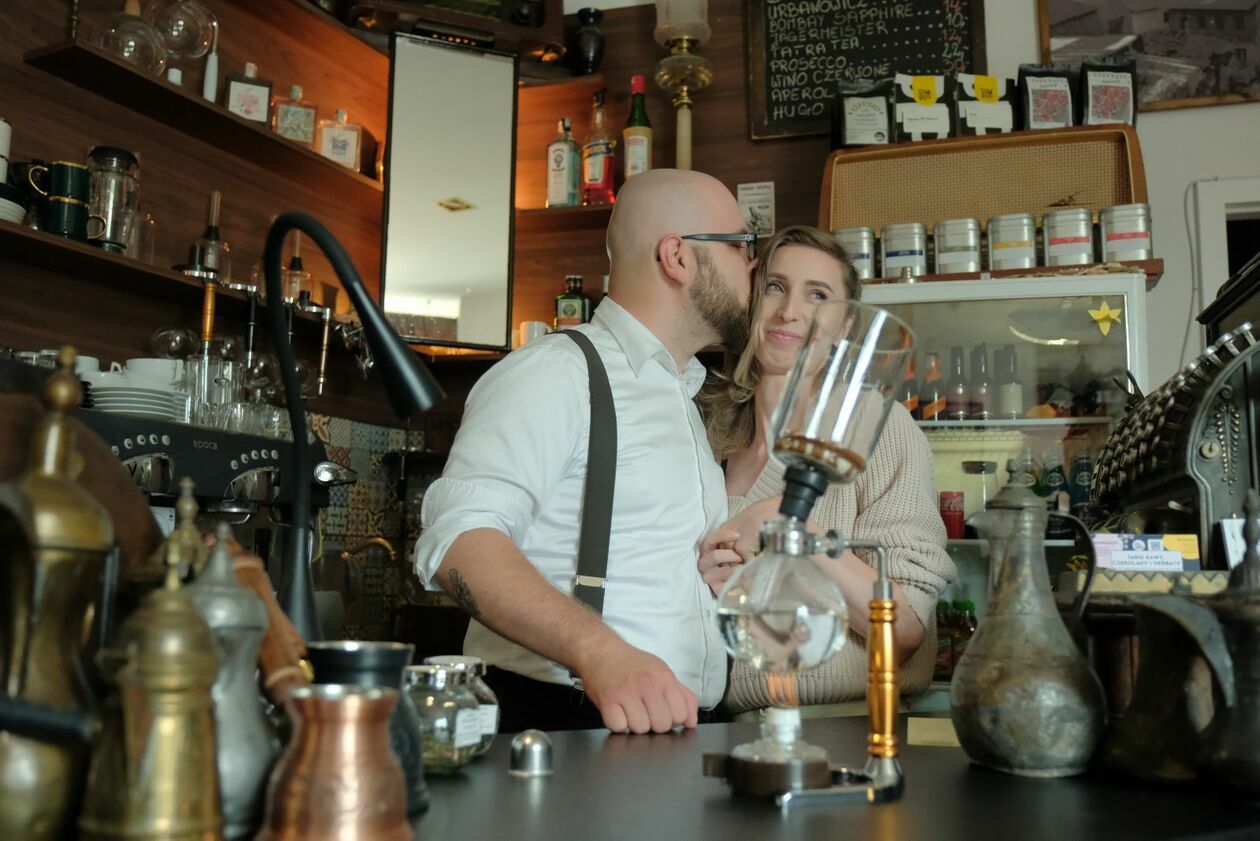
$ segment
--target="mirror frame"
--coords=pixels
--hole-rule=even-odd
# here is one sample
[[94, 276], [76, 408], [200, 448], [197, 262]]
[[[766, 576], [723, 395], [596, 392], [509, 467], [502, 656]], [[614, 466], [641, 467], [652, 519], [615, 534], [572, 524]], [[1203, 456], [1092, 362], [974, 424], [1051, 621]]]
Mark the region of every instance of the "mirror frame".
[[504, 327], [505, 343], [498, 345], [430, 339], [421, 336], [401, 335], [402, 339], [409, 344], [491, 351], [511, 351], [513, 342], [513, 314], [515, 223], [515, 196], [517, 149], [517, 125], [519, 104], [520, 72], [519, 56], [511, 52], [485, 47], [456, 44], [437, 38], [394, 31], [390, 36], [390, 60], [384, 166], [385, 170], [381, 230], [380, 281], [379, 302], [382, 312], [389, 316], [385, 308], [386, 260], [389, 232], [389, 218], [392, 157], [395, 147], [393, 135], [393, 123], [397, 42], [399, 38], [420, 42], [440, 48], [484, 55], [492, 55], [511, 59], [513, 68], [510, 155], [511, 164], [508, 189], [508, 259], [506, 269], [506, 318]]

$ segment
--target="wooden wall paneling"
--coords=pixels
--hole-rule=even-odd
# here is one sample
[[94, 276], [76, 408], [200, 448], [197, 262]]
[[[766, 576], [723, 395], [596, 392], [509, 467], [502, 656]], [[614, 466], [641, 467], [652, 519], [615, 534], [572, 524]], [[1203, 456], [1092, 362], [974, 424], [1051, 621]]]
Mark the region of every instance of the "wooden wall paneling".
[[[777, 226], [817, 223], [821, 181], [828, 152], [828, 138], [817, 136], [752, 142], [748, 132], [748, 81], [744, 16], [742, 0], [709, 0], [709, 18], [714, 37], [701, 51], [713, 65], [714, 83], [694, 96], [693, 157], [695, 168], [717, 177], [734, 192], [740, 182], [775, 181]], [[608, 108], [610, 123], [619, 133], [629, 110], [629, 77], [640, 72], [649, 78], [647, 106], [654, 129], [654, 166], [669, 167], [674, 162], [675, 118], [669, 96], [652, 82], [656, 64], [666, 53], [654, 40], [655, 9], [651, 4], [605, 11], [601, 27], [607, 41], [599, 82], [609, 89]], [[562, 275], [571, 272], [584, 274], [587, 291], [598, 291], [601, 276], [607, 272], [603, 231], [580, 230], [561, 238], [551, 234], [518, 232], [515, 243], [513, 320], [551, 320], [553, 297], [562, 290]], [[579, 143], [589, 132], [591, 86], [573, 83], [521, 90], [517, 146], [517, 207], [541, 207], [545, 196], [545, 151], [560, 116], [571, 116]], [[577, 28], [576, 17], [568, 16], [567, 29]]]
[[[246, 279], [260, 255], [270, 217], [285, 210], [300, 208], [324, 222], [343, 244], [371, 289], [379, 286], [381, 202], [328, 194], [289, 180], [24, 64], [24, 53], [65, 39], [67, 4], [37, 0], [11, 0], [0, 7], [0, 109], [13, 128], [13, 161], [35, 158], [83, 160], [91, 145], [114, 144], [138, 151], [141, 157], [141, 207], [156, 217], [156, 261], [165, 266], [186, 260], [188, 247], [203, 231], [208, 191], [219, 188], [223, 194], [222, 232], [233, 251], [233, 276]], [[196, 308], [173, 291], [169, 297], [106, 289], [89, 279], [69, 278], [11, 261], [0, 250], [0, 345], [43, 347], [73, 340], [112, 360], [147, 354], [147, 340], [156, 327], [174, 324], [196, 326]], [[242, 41], [221, 37], [220, 50], [224, 73], [244, 59], [233, 54], [237, 48], [266, 55], [275, 67], [292, 67], [304, 76], [303, 63], [319, 61], [311, 78], [337, 80], [341, 65], [320, 57], [313, 29], [301, 40], [302, 26], [275, 29], [224, 0], [209, 2], [231, 30], [247, 34], [257, 46], [241, 47]], [[330, 397], [312, 404], [316, 409], [379, 422], [390, 420], [377, 383], [361, 384], [348, 354], [333, 343]], [[383, 129], [386, 61], [381, 56], [376, 66], [380, 85], [353, 80], [368, 69], [353, 62], [345, 71], [346, 90], [362, 88], [359, 100], [378, 99], [375, 124]], [[120, 4], [88, 0], [82, 4], [84, 36]], [[317, 285], [336, 282], [330, 267], [312, 246], [302, 253]], [[303, 331], [299, 352], [315, 360], [313, 340]], [[200, 87], [200, 75], [188, 72], [184, 84]], [[286, 70], [272, 77], [276, 83], [285, 79]], [[223, 322], [222, 329], [244, 330]]]

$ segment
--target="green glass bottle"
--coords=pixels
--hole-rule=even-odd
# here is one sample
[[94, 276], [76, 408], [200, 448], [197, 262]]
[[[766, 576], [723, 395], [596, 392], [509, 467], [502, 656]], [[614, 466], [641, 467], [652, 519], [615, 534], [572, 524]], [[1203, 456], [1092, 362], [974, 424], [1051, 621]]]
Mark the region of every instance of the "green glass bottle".
[[631, 77], [632, 100], [626, 126], [623, 130], [624, 152], [624, 176], [627, 181], [633, 176], [651, 169], [653, 130], [647, 112], [645, 98], [645, 78], [642, 74]]
[[582, 291], [582, 277], [578, 275], [570, 275], [565, 277], [566, 291], [556, 297], [556, 305], [554, 327], [557, 330], [589, 322], [592, 314], [592, 299]]

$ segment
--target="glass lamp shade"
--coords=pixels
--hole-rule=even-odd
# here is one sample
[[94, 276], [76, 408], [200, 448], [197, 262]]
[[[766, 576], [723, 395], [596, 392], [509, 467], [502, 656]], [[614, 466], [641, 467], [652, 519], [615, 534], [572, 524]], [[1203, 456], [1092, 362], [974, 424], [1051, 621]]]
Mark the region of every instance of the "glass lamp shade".
[[173, 59], [197, 59], [205, 55], [210, 47], [213, 33], [212, 14], [196, 0], [149, 0], [144, 5], [143, 16], [160, 32], [167, 55]]
[[153, 25], [138, 15], [139, 4], [132, 0], [127, 3], [123, 12], [111, 15], [107, 21], [99, 39], [99, 45], [105, 50], [135, 65], [145, 72], [160, 76], [166, 67], [166, 51], [161, 35]]
[[707, 0], [656, 0], [657, 23], [654, 33], [655, 40], [663, 47], [668, 47], [671, 41], [685, 38], [695, 41], [697, 46], [701, 46], [711, 38], [711, 31], [707, 19]]
[[905, 366], [915, 347], [915, 335], [905, 322], [883, 309], [848, 301], [818, 305], [771, 421], [770, 445], [777, 458], [788, 464], [819, 468], [832, 483], [847, 483], [863, 470], [877, 442], [894, 399], [894, 390], [903, 378]]

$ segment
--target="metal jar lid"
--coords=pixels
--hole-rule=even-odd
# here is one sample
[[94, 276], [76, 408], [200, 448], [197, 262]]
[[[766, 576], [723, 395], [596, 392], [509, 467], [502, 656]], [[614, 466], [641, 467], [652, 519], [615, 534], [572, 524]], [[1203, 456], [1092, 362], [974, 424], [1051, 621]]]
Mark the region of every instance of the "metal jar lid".
[[1131, 215], [1136, 216], [1148, 216], [1150, 212], [1149, 204], [1143, 203], [1128, 204], [1109, 206], [1102, 210], [1100, 216], [1104, 217], [1127, 216]]
[[921, 236], [926, 236], [926, 228], [922, 223], [913, 222], [909, 223], [897, 223], [884, 226], [881, 232], [881, 237], [886, 238], [894, 236], [911, 234]]
[[978, 233], [980, 226], [979, 221], [974, 218], [958, 218], [956, 219], [946, 219], [937, 222], [934, 229], [937, 236], [943, 234], [966, 233]]
[[479, 678], [484, 676], [486, 672], [486, 664], [481, 658], [461, 655], [438, 655], [424, 658], [423, 664], [428, 665], [439, 666], [458, 673], [465, 673], [470, 676]]
[[1054, 210], [1047, 210], [1043, 216], [1043, 226], [1053, 223], [1058, 224], [1083, 223], [1088, 224], [1092, 222], [1092, 214], [1087, 208], [1059, 208]]
[[468, 676], [466, 672], [435, 665], [408, 666], [405, 671], [407, 685], [438, 691], [446, 690], [449, 686], [466, 684]]

